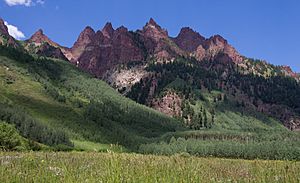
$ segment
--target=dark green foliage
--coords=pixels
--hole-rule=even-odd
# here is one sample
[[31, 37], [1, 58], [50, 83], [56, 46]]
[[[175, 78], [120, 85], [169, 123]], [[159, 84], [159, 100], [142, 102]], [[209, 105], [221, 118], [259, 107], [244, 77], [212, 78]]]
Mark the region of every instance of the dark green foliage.
[[[149, 96], [145, 95], [141, 96], [143, 94], [148, 94], [150, 87], [149, 83], [156, 80], [158, 85], [155, 92], [155, 96], [158, 97], [163, 94], [164, 90], [172, 89], [181, 94], [183, 99], [188, 100], [193, 106], [197, 100], [205, 100], [201, 93], [202, 92], [195, 92], [198, 90], [210, 92], [214, 90], [221, 91], [224, 95], [218, 94], [212, 99], [217, 106], [219, 102], [228, 102], [228, 96], [238, 97], [238, 93], [241, 92], [249, 98], [246, 100], [252, 100], [254, 106], [258, 107], [258, 100], [271, 105], [274, 104], [283, 105], [291, 109], [299, 115], [300, 107], [300, 87], [299, 82], [292, 78], [283, 76], [282, 72], [272, 65], [277, 76], [274, 74], [269, 77], [265, 77], [257, 75], [242, 72], [243, 68], [241, 68], [232, 62], [224, 63], [218, 60], [197, 62], [193, 59], [178, 58], [173, 62], [171, 62], [162, 64], [153, 62], [149, 64], [147, 70], [153, 73], [153, 76], [145, 79], [142, 83], [138, 83], [133, 86], [133, 90], [127, 95], [134, 100], [145, 104], [145, 99]], [[236, 107], [247, 108], [245, 101], [237, 99], [236, 98]], [[253, 61], [253, 65], [262, 64], [258, 68], [262, 68], [261, 73], [266, 72], [265, 64], [257, 61]], [[187, 114], [187, 111], [183, 111], [183, 117], [186, 118]], [[211, 119], [213, 125], [215, 119]], [[183, 110], [185, 109], [186, 105], [184, 104]], [[265, 111], [257, 111], [261, 113]]]
[[36, 121], [20, 108], [0, 103], [0, 119], [9, 123], [15, 125], [16, 129], [19, 131], [22, 136], [31, 140], [39, 142], [48, 145], [52, 146], [60, 144], [64, 144], [70, 146], [72, 146], [72, 144], [66, 135], [62, 131], [50, 129], [50, 128]]
[[15, 150], [25, 150], [26, 148], [26, 143], [25, 143], [23, 138], [19, 135], [18, 131], [14, 128], [14, 126], [1, 121], [0, 122], [0, 150], [6, 150], [4, 151], [10, 150], [8, 151]]
[[204, 123], [204, 127], [207, 128], [209, 127], [208, 122], [206, 110], [204, 108], [203, 113], [203, 117], [204, 115], [203, 119]]
[[[64, 107], [58, 106], [42, 105], [37, 101], [31, 105], [40, 105], [45, 110], [38, 110], [38, 112], [43, 112], [45, 116], [56, 119], [56, 121], [50, 121], [55, 124], [55, 128], [63, 126], [62, 130], [68, 130], [79, 135], [74, 137], [79, 137], [90, 141], [110, 144], [113, 143], [122, 145], [130, 149], [137, 149], [141, 143], [157, 141], [160, 136], [166, 133], [175, 131], [183, 128], [177, 120], [173, 119], [146, 107], [138, 104], [120, 95], [105, 83], [92, 77], [88, 74], [81, 71], [67, 62], [57, 61], [46, 59], [34, 58], [23, 53], [18, 51], [10, 52], [10, 48], [2, 48], [3, 54], [10, 58], [14, 59], [16, 57], [12, 54], [17, 54], [16, 58], [13, 63], [9, 63], [11, 68], [23, 68], [21, 70], [43, 86], [47, 95], [60, 102], [63, 102]], [[72, 107], [80, 108], [79, 112], [75, 111]], [[52, 116], [48, 116], [47, 110], [51, 111]], [[22, 59], [22, 53], [26, 59]]]
[[192, 155], [203, 156], [223, 157], [230, 158], [257, 159], [255, 158], [264, 159], [279, 159], [300, 160], [300, 153], [299, 149], [292, 147], [296, 144], [299, 144], [295, 142], [291, 142], [283, 143], [279, 141], [253, 142], [246, 142], [220, 141], [203, 141], [199, 140], [191, 139], [186, 140], [182, 138], [178, 138], [176, 141], [172, 140], [169, 144], [167, 143], [153, 144], [142, 145], [139, 152], [146, 153], [167, 155], [171, 155], [177, 153], [188, 153]]
[[[262, 131], [255, 133], [245, 133], [229, 131], [217, 132], [219, 131], [196, 131], [194, 132], [181, 132], [175, 136], [170, 137], [166, 142], [160, 143], [145, 144], [140, 147], [140, 152], [147, 153], [169, 155], [179, 153], [188, 153], [192, 155], [203, 156], [209, 156], [222, 157], [235, 158], [254, 159], [258, 158], [263, 159], [289, 159], [300, 160], [299, 142], [300, 138], [299, 134], [292, 134], [288, 132], [276, 131]], [[285, 140], [285, 144], [281, 142]]]
[[240, 89], [248, 95], [255, 98], [260, 99], [265, 103], [285, 105], [290, 107], [294, 109], [300, 108], [300, 85], [294, 79], [286, 77], [280, 76], [274, 76], [267, 79], [263, 77], [251, 75], [243, 75], [236, 73], [235, 75], [231, 76], [229, 81], [232, 85], [239, 86], [239, 90]]

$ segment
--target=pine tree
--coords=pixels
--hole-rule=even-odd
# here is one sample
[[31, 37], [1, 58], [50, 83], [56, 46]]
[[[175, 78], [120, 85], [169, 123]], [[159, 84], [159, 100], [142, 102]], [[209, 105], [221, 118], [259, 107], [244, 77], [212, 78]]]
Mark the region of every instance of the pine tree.
[[208, 128], [208, 123], [206, 110], [204, 109], [203, 108], [203, 113], [204, 119], [203, 117], [204, 123], [204, 127], [207, 128]]
[[198, 121], [199, 125], [199, 129], [203, 127], [203, 120], [201, 112], [198, 114], [198, 118], [199, 122]]

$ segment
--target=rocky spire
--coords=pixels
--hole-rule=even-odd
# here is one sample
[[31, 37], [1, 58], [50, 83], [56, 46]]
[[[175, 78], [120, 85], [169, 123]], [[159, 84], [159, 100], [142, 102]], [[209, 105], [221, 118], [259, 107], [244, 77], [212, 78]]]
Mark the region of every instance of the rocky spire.
[[94, 39], [96, 34], [94, 30], [89, 26], [87, 26], [80, 34], [77, 40], [74, 44], [72, 48], [71, 49], [72, 55], [74, 60], [77, 60], [84, 51], [88, 44], [95, 40]]
[[153, 18], [150, 18], [150, 19], [147, 23], [143, 28], [143, 33], [145, 37], [152, 39], [156, 41], [158, 41], [163, 38], [168, 38], [168, 33], [167, 31], [162, 29], [161, 26], [160, 26], [155, 22]]
[[147, 24], [149, 25], [158, 26], [158, 25], [154, 19], [152, 18], [150, 18], [149, 22]]
[[34, 33], [29, 40], [26, 40], [29, 42], [41, 44], [43, 43], [47, 43], [52, 46], [57, 47], [59, 47], [59, 45], [48, 38], [44, 33], [42, 29], [40, 29]]
[[102, 32], [104, 36], [108, 37], [112, 37], [114, 33], [115, 29], [114, 31], [112, 24], [109, 22], [108, 21], [104, 27], [103, 26]]

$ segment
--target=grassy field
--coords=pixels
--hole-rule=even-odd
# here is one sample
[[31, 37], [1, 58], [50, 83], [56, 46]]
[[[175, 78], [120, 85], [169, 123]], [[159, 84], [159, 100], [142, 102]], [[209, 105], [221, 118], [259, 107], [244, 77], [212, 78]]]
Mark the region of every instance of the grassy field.
[[3, 151], [0, 155], [0, 182], [173, 182], [268, 182], [300, 182], [300, 162], [284, 161], [249, 160], [229, 159], [207, 158], [186, 157], [182, 155], [168, 156], [162, 156], [116, 153], [102, 153], [72, 152], [68, 153], [46, 152], [12, 153]]

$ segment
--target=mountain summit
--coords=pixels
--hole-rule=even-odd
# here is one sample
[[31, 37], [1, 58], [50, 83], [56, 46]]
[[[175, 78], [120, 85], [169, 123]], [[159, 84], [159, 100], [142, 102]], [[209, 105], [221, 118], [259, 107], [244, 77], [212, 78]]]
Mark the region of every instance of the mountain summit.
[[65, 55], [67, 54], [65, 52], [64, 54], [65, 48], [54, 42], [45, 35], [42, 29], [40, 29], [34, 33], [31, 37], [31, 38], [25, 41], [25, 48], [28, 52], [42, 56], [49, 57], [57, 58], [59, 59], [68, 60]]
[[200, 45], [205, 41], [205, 37], [201, 36], [198, 32], [196, 32], [192, 29], [188, 27], [183, 27], [180, 32], [176, 38], [174, 38], [174, 42], [182, 49], [186, 51], [191, 52], [196, 51], [199, 45]]
[[48, 43], [50, 45], [55, 47], [59, 47], [59, 45], [48, 38], [44, 33], [42, 29], [40, 29], [34, 33], [29, 40], [26, 41], [28, 42], [38, 44]]
[[109, 38], [113, 36], [115, 30], [113, 28], [112, 24], [109, 22], [108, 21], [104, 27], [103, 26], [102, 32], [104, 36], [109, 37]]

